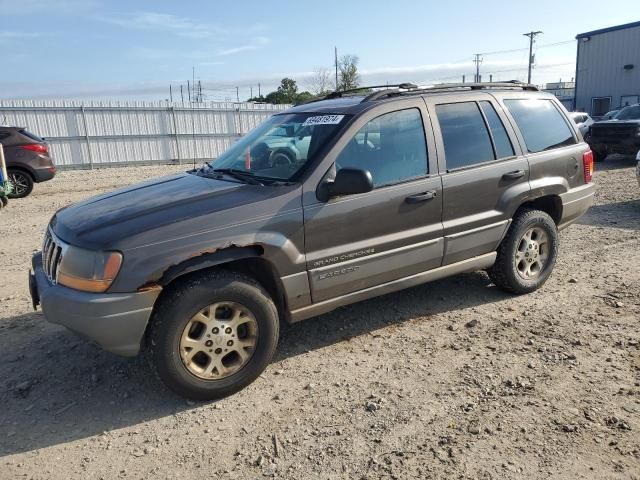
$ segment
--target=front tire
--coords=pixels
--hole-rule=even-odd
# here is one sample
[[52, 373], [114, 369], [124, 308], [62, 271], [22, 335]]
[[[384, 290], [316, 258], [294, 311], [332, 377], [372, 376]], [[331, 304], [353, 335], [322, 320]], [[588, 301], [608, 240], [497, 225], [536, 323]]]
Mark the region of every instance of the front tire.
[[533, 292], [542, 286], [549, 277], [556, 263], [558, 247], [558, 231], [553, 219], [545, 212], [533, 209], [522, 209], [517, 212], [505, 237], [498, 248], [496, 262], [488, 271], [490, 277], [495, 285], [511, 293], [522, 294]]
[[8, 178], [12, 185], [12, 191], [8, 197], [14, 199], [19, 198], [23, 198], [27, 196], [33, 191], [34, 181], [30, 174], [22, 170], [14, 169], [8, 169], [7, 174], [8, 174]]
[[266, 291], [250, 277], [234, 272], [215, 271], [192, 277], [179, 283], [164, 295], [154, 309], [148, 339], [147, 356], [151, 366], [165, 385], [179, 395], [194, 400], [212, 400], [228, 396], [240, 390], [255, 380], [269, 364], [277, 347], [279, 328], [277, 309]]

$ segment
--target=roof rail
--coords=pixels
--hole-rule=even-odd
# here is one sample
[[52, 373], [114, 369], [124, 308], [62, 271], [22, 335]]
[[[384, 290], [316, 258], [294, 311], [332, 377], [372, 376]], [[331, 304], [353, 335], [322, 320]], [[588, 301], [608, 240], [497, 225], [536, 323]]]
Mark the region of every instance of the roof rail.
[[[407, 95], [425, 93], [432, 93], [441, 92], [449, 90], [462, 90], [467, 89], [472, 90], [476, 90], [496, 88], [519, 88], [528, 91], [540, 91], [535, 85], [522, 83], [516, 80], [501, 82], [467, 83], [445, 83], [422, 87], [414, 86], [403, 91], [396, 89], [389, 89], [374, 92], [364, 98], [362, 102], [372, 101], [380, 98], [397, 95]], [[409, 84], [401, 84], [404, 85], [411, 85]]]
[[378, 88], [398, 87], [393, 91], [400, 91], [399, 89], [409, 90], [418, 88], [418, 86], [414, 84], [410, 83], [402, 83], [398, 84], [392, 84], [378, 85], [364, 86], [351, 89], [335, 91], [321, 97], [314, 98], [301, 104], [306, 104], [324, 100], [340, 98], [345, 94], [357, 92], [364, 90], [368, 90]]

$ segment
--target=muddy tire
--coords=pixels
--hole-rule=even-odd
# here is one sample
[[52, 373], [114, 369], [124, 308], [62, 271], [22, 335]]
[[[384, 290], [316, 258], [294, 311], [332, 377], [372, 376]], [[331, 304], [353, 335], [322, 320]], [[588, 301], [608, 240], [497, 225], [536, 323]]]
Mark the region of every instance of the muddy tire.
[[191, 277], [170, 287], [159, 300], [152, 316], [146, 349], [146, 355], [152, 368], [167, 387], [179, 395], [194, 400], [213, 400], [231, 395], [253, 382], [269, 364], [277, 347], [279, 332], [279, 321], [276, 307], [266, 291], [250, 277], [234, 272], [217, 271]]
[[547, 213], [534, 209], [520, 209], [516, 214], [505, 237], [498, 248], [496, 262], [487, 272], [495, 285], [511, 293], [522, 294], [533, 292], [542, 286], [549, 277], [555, 265], [558, 248], [558, 230], [553, 220]]

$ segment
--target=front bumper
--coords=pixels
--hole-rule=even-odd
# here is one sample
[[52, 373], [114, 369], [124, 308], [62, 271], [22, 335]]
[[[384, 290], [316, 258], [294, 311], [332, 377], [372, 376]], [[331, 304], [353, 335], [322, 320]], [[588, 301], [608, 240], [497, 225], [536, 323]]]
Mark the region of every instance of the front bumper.
[[558, 228], [561, 229], [565, 228], [578, 219], [590, 208], [594, 201], [595, 185], [594, 183], [589, 183], [582, 186], [574, 188], [565, 193], [560, 195], [562, 203], [562, 214]]
[[30, 290], [34, 307], [41, 303], [44, 315], [48, 321], [65, 326], [70, 330], [97, 343], [105, 350], [123, 356], [134, 356], [139, 352], [142, 339], [156, 299], [161, 291], [159, 290], [131, 293], [105, 293], [101, 294], [82, 292], [49, 282], [43, 270], [41, 253], [37, 252], [32, 258], [33, 272], [29, 273]]

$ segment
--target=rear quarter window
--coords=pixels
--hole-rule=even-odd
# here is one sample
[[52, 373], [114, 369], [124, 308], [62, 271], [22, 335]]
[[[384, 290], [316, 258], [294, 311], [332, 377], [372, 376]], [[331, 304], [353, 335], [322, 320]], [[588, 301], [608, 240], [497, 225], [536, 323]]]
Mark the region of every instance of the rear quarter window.
[[576, 144], [577, 142], [573, 132], [560, 112], [551, 100], [543, 99], [507, 99], [503, 101], [514, 119], [524, 139], [528, 152], [534, 153]]

